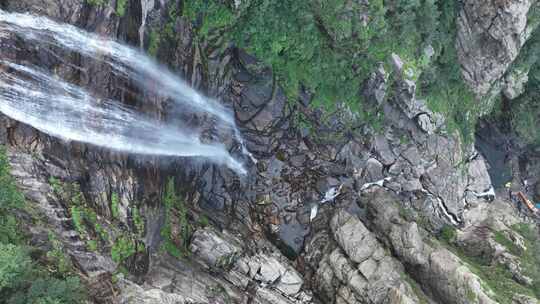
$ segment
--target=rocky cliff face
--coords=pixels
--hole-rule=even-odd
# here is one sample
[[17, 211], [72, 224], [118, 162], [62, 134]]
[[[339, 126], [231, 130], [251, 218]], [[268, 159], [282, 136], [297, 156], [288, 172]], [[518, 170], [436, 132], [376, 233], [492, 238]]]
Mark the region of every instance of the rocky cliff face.
[[483, 3], [475, 1], [466, 1], [461, 10], [458, 21], [458, 32], [457, 47], [465, 78], [479, 96], [485, 95], [496, 81], [500, 80], [510, 65], [517, 57], [521, 48], [527, 40], [535, 25], [528, 22], [528, 16], [535, 9], [536, 1], [491, 1]]
[[[445, 117], [431, 110], [426, 101], [417, 96], [417, 78], [410, 74], [402, 59], [395, 53], [358, 88], [359, 94], [381, 109], [379, 130], [363, 123], [347, 129], [347, 123], [355, 124], [355, 115], [343, 107], [328, 115], [327, 123], [322, 123], [322, 113], [310, 107], [310, 92], [304, 90], [296, 103], [279, 85], [273, 70], [245, 51], [226, 42], [219, 32], [201, 39], [190, 19], [181, 16], [171, 25], [176, 39], [161, 42], [156, 49], [152, 28], [165, 27], [172, 10], [186, 9], [184, 1], [129, 1], [122, 16], [117, 12], [120, 1], [104, 1], [99, 5], [73, 0], [38, 1], [28, 0], [6, 0], [0, 3], [2, 9], [44, 15], [148, 50], [196, 88], [218, 98], [233, 111], [248, 148], [259, 162], [248, 164], [248, 176], [242, 179], [226, 168], [185, 159], [140, 158], [73, 142], [64, 142], [2, 116], [0, 142], [7, 147], [13, 173], [26, 197], [46, 219], [43, 225], [57, 235], [87, 286], [91, 301], [98, 303], [388, 303], [537, 303], [539, 279], [533, 269], [537, 239], [526, 239], [517, 227], [531, 226], [532, 235], [538, 232], [532, 217], [520, 217], [504, 191], [494, 192], [485, 159], [475, 147], [445, 125]], [[465, 80], [479, 97], [485, 95], [502, 80], [535, 25], [527, 21], [536, 1], [510, 0], [506, 1], [464, 1], [458, 17], [456, 47]], [[121, 81], [104, 65], [58, 48], [28, 44], [9, 33], [0, 33], [0, 57], [34, 63], [67, 79], [129, 104], [137, 93], [147, 101], [141, 110], [168, 120], [167, 101]], [[170, 177], [176, 193], [182, 197], [174, 209], [165, 203], [165, 185]], [[128, 238], [137, 249], [120, 258], [114, 248]], [[311, 133], [297, 123], [299, 114], [312, 123]], [[72, 185], [78, 185], [84, 202], [74, 203]], [[82, 230], [74, 218], [86, 217]], [[525, 165], [536, 171], [534, 160]], [[349, 18], [366, 19], [366, 14]], [[233, 7], [246, 5], [235, 1]]]

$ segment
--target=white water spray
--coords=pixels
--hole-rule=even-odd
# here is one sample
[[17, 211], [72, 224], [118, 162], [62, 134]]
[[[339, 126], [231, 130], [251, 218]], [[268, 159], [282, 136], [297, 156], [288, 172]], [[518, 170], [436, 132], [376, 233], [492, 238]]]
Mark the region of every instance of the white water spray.
[[172, 73], [166, 68], [136, 49], [119, 43], [106, 37], [87, 32], [69, 24], [60, 24], [46, 17], [17, 13], [6, 13], [0, 9], [0, 29], [13, 33], [27, 40], [42, 44], [47, 44], [70, 50], [99, 61], [105, 62], [111, 66], [116, 73], [134, 80], [140, 85], [165, 97], [170, 98], [180, 105], [186, 106], [186, 110], [193, 108], [199, 111], [205, 112], [217, 117], [231, 126], [235, 125], [234, 118], [229, 111], [213, 99], [204, 97], [191, 87], [184, 81]]
[[[114, 100], [100, 100], [93, 97], [82, 88], [50, 76], [39, 70], [0, 60], [1, 64], [10, 68], [11, 72], [0, 72], [0, 111], [14, 119], [30, 125], [48, 134], [68, 140], [80, 141], [116, 150], [140, 154], [176, 156], [200, 156], [225, 165], [241, 174], [247, 173], [242, 165], [230, 155], [222, 144], [202, 144], [198, 137], [201, 133], [188, 130], [189, 135], [175, 128], [144, 117]], [[26, 40], [37, 44], [50, 45], [69, 50], [108, 64], [116, 75], [134, 80], [145, 89], [172, 100], [185, 111], [213, 116], [219, 118], [219, 126], [229, 128], [242, 147], [242, 152], [256, 162], [246, 148], [230, 112], [215, 100], [203, 96], [178, 77], [149, 57], [135, 49], [98, 35], [86, 32], [72, 25], [58, 23], [45, 17], [27, 14], [9, 13], [0, 10], [0, 31], [15, 34]]]
[[191, 157], [198, 156], [207, 158], [217, 163], [224, 164], [239, 173], [246, 174], [245, 170], [239, 162], [232, 158], [222, 145], [201, 144], [197, 136], [183, 133], [182, 131], [149, 119], [131, 109], [111, 100], [99, 100], [91, 96], [81, 88], [52, 77], [35, 69], [0, 60], [0, 64], [9, 67], [12, 72], [0, 72], [0, 111], [14, 119], [30, 125], [48, 134], [68, 140], [73, 140], [88, 143], [115, 150], [145, 155], [157, 155]]

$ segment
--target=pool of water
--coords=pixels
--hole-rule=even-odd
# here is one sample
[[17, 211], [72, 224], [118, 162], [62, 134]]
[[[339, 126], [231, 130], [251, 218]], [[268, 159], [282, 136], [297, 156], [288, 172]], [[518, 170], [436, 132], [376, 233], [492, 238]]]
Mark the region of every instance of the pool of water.
[[506, 145], [507, 137], [494, 127], [488, 125], [478, 129], [476, 133], [476, 138], [475, 145], [477, 149], [488, 162], [488, 171], [494, 188], [499, 189], [512, 179], [512, 172], [509, 163], [506, 161], [507, 151]]

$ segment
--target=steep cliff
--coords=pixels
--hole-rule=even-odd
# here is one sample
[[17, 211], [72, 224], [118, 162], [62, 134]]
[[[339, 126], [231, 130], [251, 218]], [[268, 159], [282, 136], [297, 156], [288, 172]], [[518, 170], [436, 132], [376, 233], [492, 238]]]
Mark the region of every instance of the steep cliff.
[[[533, 97], [536, 65], [537, 5], [536, 0], [448, 1], [389, 1], [145, 0], [1, 0], [0, 8], [4, 13], [21, 12], [47, 17], [140, 49], [208, 96], [213, 96], [234, 113], [237, 126], [253, 159], [242, 157], [248, 175], [242, 176], [226, 167], [199, 158], [142, 156], [119, 152], [79, 142], [61, 140], [3, 115], [0, 119], [0, 143], [5, 147], [10, 173], [27, 203], [9, 219], [24, 237], [16, 242], [33, 247], [29, 257], [59, 280], [80, 279], [82, 288], [64, 288], [66, 294], [83, 292], [90, 303], [507, 303], [537, 303], [540, 296], [540, 237], [538, 217], [527, 210], [500, 185], [491, 181], [500, 178], [493, 155], [502, 152], [504, 166], [510, 165], [512, 188], [538, 201], [540, 158], [523, 131], [537, 126], [538, 116], [526, 125], [503, 125], [495, 119], [518, 111], [525, 101], [537, 107]], [[33, 65], [90, 91], [97, 97], [114, 99], [160, 121], [180, 125], [196, 125], [205, 138], [220, 138], [231, 154], [240, 155], [240, 144], [210, 116], [174, 111], [170, 99], [119, 75], [105, 62], [50, 44], [35, 44], [7, 30], [0, 21], [0, 71], [10, 71], [4, 60]], [[10, 304], [23, 302], [14, 289], [35, 290], [34, 284], [8, 285], [16, 270], [0, 270], [0, 293]], [[0, 225], [4, 221], [17, 199], [9, 197], [0, 204]], [[3, 244], [16, 241], [0, 238], [0, 259], [15, 260]], [[50, 303], [79, 302], [50, 294]], [[475, 139], [488, 130], [504, 133]]]

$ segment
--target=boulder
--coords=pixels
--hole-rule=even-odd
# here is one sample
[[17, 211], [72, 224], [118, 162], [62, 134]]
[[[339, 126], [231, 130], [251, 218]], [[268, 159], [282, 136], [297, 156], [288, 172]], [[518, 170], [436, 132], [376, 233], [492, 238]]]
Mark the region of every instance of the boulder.
[[118, 297], [118, 303], [123, 304], [182, 304], [187, 303], [185, 297], [179, 294], [171, 293], [166, 292], [160, 289], [153, 288], [149, 289], [145, 289], [142, 287], [130, 281], [123, 279], [119, 279], [118, 286], [121, 292]]
[[222, 235], [210, 228], [205, 228], [194, 231], [192, 238], [192, 241], [190, 245], [190, 251], [195, 255], [209, 267], [227, 267], [233, 263], [235, 257], [241, 254], [242, 250], [239, 241], [229, 236]]

